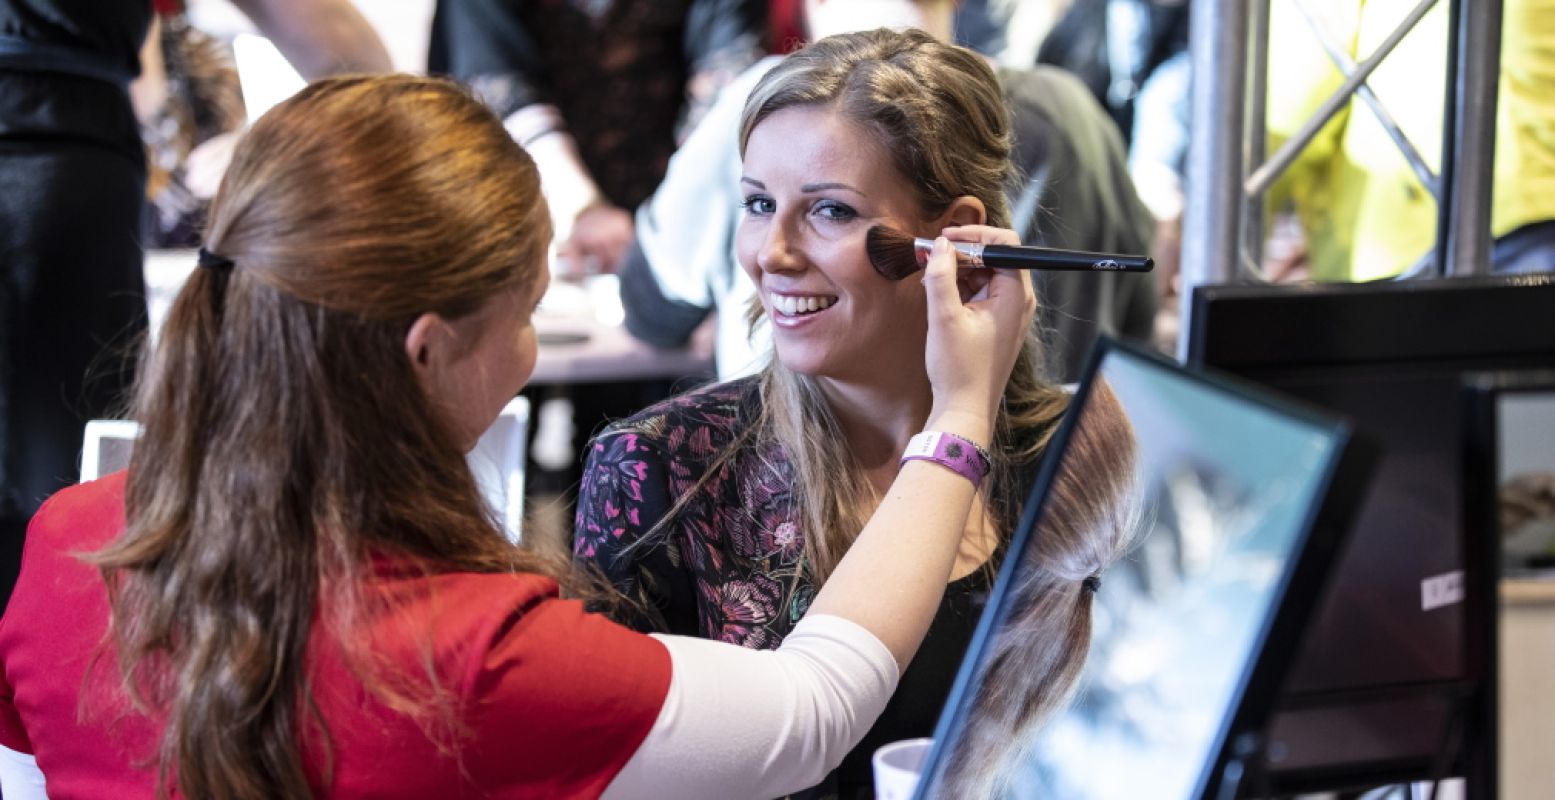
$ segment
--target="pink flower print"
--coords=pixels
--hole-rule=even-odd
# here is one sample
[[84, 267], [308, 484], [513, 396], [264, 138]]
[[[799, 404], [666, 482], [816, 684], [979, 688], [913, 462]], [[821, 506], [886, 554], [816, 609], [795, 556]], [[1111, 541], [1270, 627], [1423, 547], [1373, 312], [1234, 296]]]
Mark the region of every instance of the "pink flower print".
[[781, 474], [775, 471], [761, 476], [761, 480], [749, 483], [741, 487], [743, 505], [750, 510], [744, 517], [744, 524], [750, 528], [750, 556], [758, 558], [774, 558], [784, 565], [796, 563], [800, 558], [803, 550], [803, 530], [797, 518], [798, 508]]
[[782, 601], [783, 587], [776, 579], [760, 574], [744, 579], [729, 580], [719, 585], [701, 584], [702, 593], [707, 600], [713, 619], [704, 621], [716, 623], [716, 627], [711, 632], [718, 640], [750, 647], [760, 647], [770, 634], [757, 634], [774, 621]]
[[622, 520], [635, 525], [640, 524], [640, 505], [643, 501], [643, 484], [648, 475], [648, 464], [643, 458], [649, 451], [634, 434], [625, 434], [596, 443], [579, 491], [596, 500], [603, 519], [584, 519], [585, 525], [602, 527], [609, 523], [620, 525]]
[[791, 521], [783, 521], [770, 531], [769, 538], [771, 549], [781, 554], [787, 561], [797, 556], [803, 545], [803, 539], [798, 525]]
[[688, 446], [694, 455], [703, 456], [713, 453], [715, 448], [712, 442], [710, 428], [702, 427], [696, 429], [692, 434]]

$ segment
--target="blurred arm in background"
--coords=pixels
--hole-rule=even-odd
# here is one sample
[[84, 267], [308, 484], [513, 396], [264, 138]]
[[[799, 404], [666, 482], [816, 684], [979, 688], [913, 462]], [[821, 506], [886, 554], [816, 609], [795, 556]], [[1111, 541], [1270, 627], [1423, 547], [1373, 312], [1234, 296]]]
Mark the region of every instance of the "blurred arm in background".
[[256, 26], [308, 80], [335, 74], [361, 72], [390, 72], [393, 68], [387, 51], [368, 22], [348, 0], [233, 0], [234, 5], [250, 17]]

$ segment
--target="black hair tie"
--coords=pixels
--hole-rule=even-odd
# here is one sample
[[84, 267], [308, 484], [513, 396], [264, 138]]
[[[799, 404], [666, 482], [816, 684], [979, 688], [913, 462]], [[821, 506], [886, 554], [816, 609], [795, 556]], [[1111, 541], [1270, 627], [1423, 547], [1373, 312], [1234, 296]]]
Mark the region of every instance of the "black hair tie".
[[231, 270], [235, 265], [231, 259], [211, 252], [202, 246], [198, 251], [198, 267], [224, 272]]
[[1082, 589], [1094, 594], [1099, 590], [1101, 583], [1099, 575], [1090, 575], [1082, 580]]

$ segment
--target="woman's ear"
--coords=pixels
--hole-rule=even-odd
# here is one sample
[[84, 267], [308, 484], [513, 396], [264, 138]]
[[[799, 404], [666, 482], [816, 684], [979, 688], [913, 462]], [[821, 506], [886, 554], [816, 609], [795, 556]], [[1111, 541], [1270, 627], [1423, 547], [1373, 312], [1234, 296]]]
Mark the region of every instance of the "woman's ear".
[[428, 312], [422, 314], [415, 319], [406, 333], [405, 342], [406, 353], [418, 377], [425, 387], [441, 368], [448, 342], [450, 330], [446, 321], [438, 314]]
[[953, 200], [941, 216], [941, 227], [946, 227], [968, 225], [981, 225], [986, 224], [987, 217], [986, 208], [979, 198], [970, 195], [958, 197]]

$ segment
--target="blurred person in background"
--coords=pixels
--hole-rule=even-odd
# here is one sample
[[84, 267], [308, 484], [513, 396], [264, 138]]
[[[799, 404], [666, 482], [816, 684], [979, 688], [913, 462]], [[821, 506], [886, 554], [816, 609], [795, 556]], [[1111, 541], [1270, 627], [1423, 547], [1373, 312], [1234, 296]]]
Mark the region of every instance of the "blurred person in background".
[[[151, 0], [93, 3], [64, 0], [0, 0], [0, 187], [0, 335], [0, 601], [8, 595], [15, 576], [26, 521], [48, 494], [76, 480], [85, 420], [110, 414], [133, 372], [132, 347], [146, 327], [141, 230], [146, 188], [146, 158], [128, 87], [141, 71], [139, 56], [154, 12]], [[375, 35], [347, 0], [238, 0], [238, 4], [306, 76], [388, 68], [388, 58]]]
[[[579, 282], [594, 274], [615, 272], [634, 232], [632, 213], [663, 177], [670, 155], [722, 86], [765, 52], [767, 0], [436, 0], [428, 57], [428, 73], [449, 76], [469, 86], [503, 119], [511, 135], [535, 158], [556, 230], [554, 271], [560, 278]], [[568, 506], [580, 475], [578, 456], [589, 436], [607, 420], [625, 416], [670, 394], [676, 380], [663, 379], [537, 386], [528, 390], [538, 410], [533, 435], [541, 442], [566, 442], [564, 446], [531, 448], [531, 453], [553, 455], [529, 475], [534, 492], [556, 491]]]
[[1046, 0], [1058, 13], [1051, 29], [1046, 31], [1036, 52], [1036, 62], [1060, 67], [1076, 75], [1102, 104], [1123, 132], [1133, 131], [1136, 99], [1142, 87], [1158, 67], [1177, 54], [1187, 52], [1189, 0]]
[[[1306, 243], [1273, 267], [1276, 271], [1303, 268], [1319, 281], [1360, 281], [1387, 278], [1430, 266], [1437, 233], [1438, 204], [1369, 108], [1354, 99], [1331, 119], [1269, 191], [1268, 208], [1275, 213], [1291, 208], [1300, 219]], [[1493, 271], [1541, 271], [1555, 269], [1555, 45], [1555, 3], [1550, 0], [1504, 0], [1495, 138], [1491, 222]], [[1434, 174], [1440, 175], [1448, 30], [1447, 8], [1441, 3], [1429, 11], [1366, 81]], [[1271, 30], [1301, 30], [1299, 35], [1271, 37], [1268, 86], [1269, 153], [1289, 139], [1343, 80], [1293, 4], [1283, 1], [1271, 5]], [[1417, 4], [1408, 0], [1328, 0], [1315, 4], [1314, 14], [1327, 34], [1357, 62], [1364, 61]]]
[[1167, 353], [1175, 350], [1177, 274], [1181, 243], [1181, 217], [1184, 200], [1183, 182], [1188, 136], [1188, 38], [1189, 0], [1001, 0], [1010, 17], [1007, 48], [1001, 57], [1006, 64], [1038, 62], [1063, 68], [1078, 77], [1117, 124], [1127, 142], [1129, 172], [1139, 196], [1154, 218], [1151, 253], [1156, 262], [1155, 277], [1158, 304], [1153, 341]]
[[467, 83], [502, 117], [514, 138], [535, 156], [557, 228], [561, 269], [572, 273], [613, 272], [632, 237], [632, 212], [659, 183], [681, 130], [691, 127], [720, 88], [764, 53], [767, 6], [765, 0], [558, 0], [554, 2], [521, 2], [517, 0], [438, 0], [432, 23], [428, 70]]

